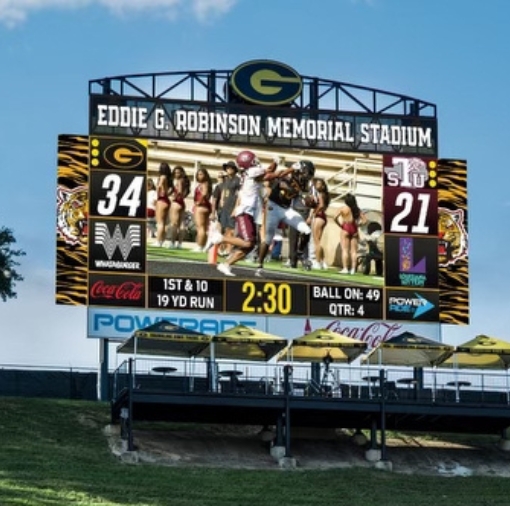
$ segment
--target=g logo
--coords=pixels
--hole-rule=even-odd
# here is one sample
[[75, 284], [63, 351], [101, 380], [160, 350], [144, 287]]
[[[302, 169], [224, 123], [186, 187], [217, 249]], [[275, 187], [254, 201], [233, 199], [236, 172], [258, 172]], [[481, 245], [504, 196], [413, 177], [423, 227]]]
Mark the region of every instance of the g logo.
[[115, 168], [120, 169], [133, 169], [137, 167], [144, 158], [144, 155], [141, 149], [137, 146], [118, 143], [116, 144], [112, 144], [104, 150], [104, 155], [105, 161]]
[[91, 164], [92, 168], [112, 170], [112, 169], [121, 170], [134, 170], [145, 171], [146, 151], [146, 145], [144, 141], [121, 139], [94, 138], [91, 143]]
[[302, 90], [302, 80], [300, 75], [292, 68], [279, 62], [267, 60], [254, 60], [242, 64], [233, 71], [231, 78], [231, 85], [236, 94], [248, 101], [255, 104], [272, 106], [288, 104], [298, 96]]

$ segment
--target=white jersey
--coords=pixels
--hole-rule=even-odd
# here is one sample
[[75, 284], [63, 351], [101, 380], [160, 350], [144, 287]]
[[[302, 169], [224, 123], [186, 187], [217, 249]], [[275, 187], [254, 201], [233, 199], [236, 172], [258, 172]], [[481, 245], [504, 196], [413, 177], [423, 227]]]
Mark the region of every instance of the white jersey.
[[234, 212], [235, 216], [243, 214], [248, 214], [255, 217], [258, 215], [262, 207], [262, 194], [263, 186], [262, 182], [255, 180], [265, 174], [265, 169], [260, 166], [246, 168], [241, 177], [241, 187], [238, 194], [238, 203]]

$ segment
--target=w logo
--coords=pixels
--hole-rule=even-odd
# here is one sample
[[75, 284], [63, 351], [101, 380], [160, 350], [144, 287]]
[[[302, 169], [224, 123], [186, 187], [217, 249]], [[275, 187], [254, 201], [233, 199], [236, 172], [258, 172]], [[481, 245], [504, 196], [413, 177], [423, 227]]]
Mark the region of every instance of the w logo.
[[95, 227], [94, 242], [98, 245], [102, 245], [109, 260], [111, 260], [115, 252], [118, 248], [125, 262], [127, 260], [131, 251], [135, 247], [140, 247], [142, 242], [142, 234], [141, 225], [132, 224], [128, 226], [125, 235], [123, 235], [120, 225], [116, 224], [112, 234], [107, 224], [108, 223], [96, 223]]

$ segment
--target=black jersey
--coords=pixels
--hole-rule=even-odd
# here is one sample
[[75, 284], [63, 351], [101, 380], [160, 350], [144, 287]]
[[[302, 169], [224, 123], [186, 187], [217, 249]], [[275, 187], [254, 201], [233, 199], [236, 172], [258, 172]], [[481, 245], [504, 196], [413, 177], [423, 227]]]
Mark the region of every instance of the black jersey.
[[297, 181], [291, 177], [287, 177], [285, 178], [280, 178], [273, 186], [269, 195], [269, 200], [282, 207], [287, 208], [291, 207], [293, 200], [300, 195], [301, 190]]

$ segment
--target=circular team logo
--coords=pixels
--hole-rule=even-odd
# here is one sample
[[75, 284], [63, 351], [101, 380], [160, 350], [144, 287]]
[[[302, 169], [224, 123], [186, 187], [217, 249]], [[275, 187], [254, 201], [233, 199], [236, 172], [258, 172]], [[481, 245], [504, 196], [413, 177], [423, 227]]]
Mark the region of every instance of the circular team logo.
[[114, 170], [145, 171], [147, 146], [145, 141], [134, 139], [119, 139], [104, 137], [95, 137], [91, 139], [90, 146], [91, 161], [90, 162], [91, 168], [97, 169]]
[[104, 154], [105, 160], [113, 167], [121, 169], [133, 169], [140, 165], [144, 158], [144, 152], [137, 146], [133, 144], [129, 145], [124, 143], [115, 143], [117, 144], [112, 144], [105, 149]]
[[272, 106], [288, 104], [294, 100], [302, 91], [302, 78], [295, 70], [284, 64], [275, 61], [267, 60], [254, 60], [242, 64], [233, 71], [231, 79], [231, 85], [236, 94], [247, 101], [255, 104]]

